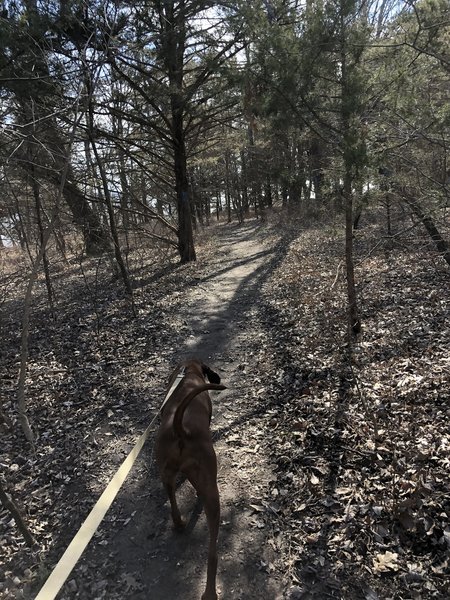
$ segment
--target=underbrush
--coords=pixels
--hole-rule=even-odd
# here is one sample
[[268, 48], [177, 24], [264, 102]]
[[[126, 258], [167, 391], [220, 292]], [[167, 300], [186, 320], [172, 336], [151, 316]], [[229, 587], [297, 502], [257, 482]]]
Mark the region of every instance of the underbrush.
[[401, 238], [380, 240], [380, 223], [376, 220], [356, 233], [356, 274], [363, 327], [362, 338], [350, 349], [345, 334], [346, 301], [342, 243], [331, 224], [328, 231], [314, 223], [310, 228], [299, 220], [291, 223], [300, 233], [282, 264], [263, 290], [263, 316], [267, 331], [272, 333], [265, 361], [273, 382], [271, 388], [272, 413], [267, 423], [271, 454], [278, 465], [278, 478], [272, 489], [275, 534], [284, 538], [282, 566], [291, 576], [291, 598], [402, 599], [448, 598], [448, 569], [450, 492], [448, 479], [450, 442], [448, 428], [450, 392], [449, 272], [423, 238]]

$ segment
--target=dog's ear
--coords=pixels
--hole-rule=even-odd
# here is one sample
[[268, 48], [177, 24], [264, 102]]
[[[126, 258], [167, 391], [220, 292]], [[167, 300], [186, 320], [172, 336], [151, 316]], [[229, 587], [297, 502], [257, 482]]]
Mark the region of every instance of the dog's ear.
[[220, 376], [215, 372], [207, 366], [203, 364], [202, 367], [204, 375], [207, 377], [210, 383], [219, 384], [220, 384], [221, 380]]

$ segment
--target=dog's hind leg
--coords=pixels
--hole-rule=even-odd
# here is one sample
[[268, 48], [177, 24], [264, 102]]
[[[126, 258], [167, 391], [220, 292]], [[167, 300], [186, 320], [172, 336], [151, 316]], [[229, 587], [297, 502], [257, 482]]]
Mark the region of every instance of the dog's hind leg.
[[206, 588], [201, 600], [217, 600], [216, 585], [216, 576], [218, 559], [217, 554], [217, 544], [220, 520], [220, 510], [219, 493], [216, 484], [213, 489], [210, 487], [207, 494], [203, 498], [204, 508], [207, 519], [209, 534], [209, 540]]
[[162, 474], [162, 481], [170, 502], [172, 519], [174, 524], [177, 529], [182, 529], [185, 525], [185, 524], [182, 518], [177, 504], [175, 492], [176, 488], [175, 482], [176, 478], [176, 472], [171, 472], [166, 470]]
[[217, 466], [215, 454], [211, 447], [211, 452], [203, 456], [202, 464], [198, 461], [194, 460], [185, 465], [183, 471], [196, 491], [198, 496], [202, 502], [207, 521], [209, 537], [207, 573], [207, 579], [205, 591], [202, 596], [202, 600], [217, 600], [216, 585], [216, 576], [218, 560], [217, 551], [217, 545], [220, 521], [220, 504], [219, 493], [217, 483]]

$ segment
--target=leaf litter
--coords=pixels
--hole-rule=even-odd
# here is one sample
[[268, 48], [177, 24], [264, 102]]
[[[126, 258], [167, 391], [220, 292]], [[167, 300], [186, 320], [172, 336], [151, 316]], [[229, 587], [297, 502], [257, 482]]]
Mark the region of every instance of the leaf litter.
[[[223, 439], [230, 448], [254, 461], [263, 452], [275, 468], [267, 487], [251, 481], [251, 464], [246, 474], [254, 496], [247, 506], [253, 527], [264, 532], [274, 559], [255, 562], [255, 568], [284, 582], [284, 598], [353, 598], [443, 599], [448, 597], [449, 503], [449, 400], [450, 383], [448, 274], [423, 245], [405, 244], [393, 250], [372, 252], [381, 233], [373, 223], [357, 233], [357, 257], [368, 257], [356, 266], [364, 332], [349, 361], [345, 337], [345, 289], [343, 276], [337, 277], [343, 248], [337, 232], [278, 214], [257, 230], [261, 244], [277, 245], [289, 230], [289, 244], [279, 251], [279, 259], [245, 316], [254, 326], [243, 331], [238, 369], [244, 379], [243, 398], [257, 404], [255, 416]], [[203, 297], [199, 284], [216, 269], [219, 250], [207, 236], [202, 247], [202, 263], [176, 268], [174, 257], [156, 262], [142, 254], [134, 266], [138, 319], [132, 319], [119, 285], [109, 282], [93, 262], [84, 266], [84, 280], [74, 267], [70, 275], [59, 269], [55, 286], [58, 299], [58, 322], [50, 321], [41, 282], [33, 309], [33, 322], [27, 392], [31, 422], [40, 439], [34, 455], [25, 445], [16, 423], [11, 430], [3, 425], [0, 461], [8, 490], [26, 511], [26, 519], [41, 548], [38, 554], [26, 548], [7, 511], [0, 510], [1, 577], [0, 598], [26, 598], [47, 578], [50, 564], [69, 540], [60, 535], [63, 523], [75, 532], [89, 509], [91, 493], [99, 494], [157, 407], [178, 341], [192, 334], [181, 310], [187, 289]], [[5, 303], [1, 376], [5, 395], [2, 408], [13, 417], [21, 305], [11, 291]], [[75, 577], [66, 586], [71, 598], [132, 598], [142, 584], [130, 573], [116, 583], [117, 596], [84, 562], [81, 569], [92, 595], [84, 596]], [[134, 516], [112, 514], [105, 519], [117, 528]], [[107, 547], [110, 542], [98, 532], [96, 542]], [[225, 410], [224, 419], [233, 421], [233, 407]], [[104, 568], [114, 571], [111, 559]]]

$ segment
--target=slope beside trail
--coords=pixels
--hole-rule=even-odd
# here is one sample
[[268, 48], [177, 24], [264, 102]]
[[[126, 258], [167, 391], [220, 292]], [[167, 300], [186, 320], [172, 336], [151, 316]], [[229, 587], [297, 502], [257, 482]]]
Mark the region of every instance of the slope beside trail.
[[[268, 544], [269, 530], [260, 513], [266, 511], [268, 487], [274, 469], [260, 443], [264, 432], [259, 428], [258, 415], [264, 397], [255, 397], [253, 391], [260, 381], [258, 358], [258, 339], [264, 334], [259, 330], [258, 305], [260, 287], [273, 270], [284, 243], [259, 239], [259, 221], [253, 220], [242, 225], [218, 227], [207, 275], [195, 275], [195, 284], [183, 291], [181, 322], [182, 333], [158, 368], [158, 376], [165, 380], [177, 361], [190, 356], [198, 356], [219, 373], [228, 389], [220, 394], [213, 393], [213, 417], [212, 426], [219, 466], [218, 479], [221, 498], [221, 523], [219, 548], [218, 587], [219, 599], [244, 600], [251, 598], [282, 599], [281, 581], [277, 578], [273, 562], [274, 544]], [[138, 461], [101, 527], [65, 586], [64, 598], [128, 598], [134, 600], [199, 600], [206, 581], [207, 535], [206, 519], [188, 482], [181, 482], [177, 494], [182, 515], [189, 517], [186, 529], [182, 534], [173, 530], [167, 501], [153, 464], [151, 435]], [[119, 455], [124, 455], [129, 446], [118, 440], [115, 449]], [[150, 398], [154, 410], [159, 406], [163, 396]]]

